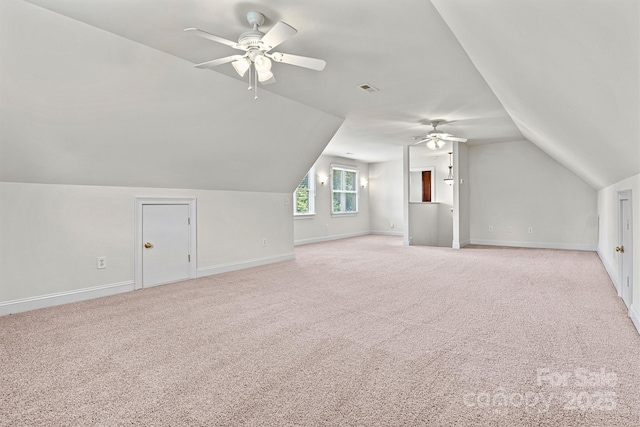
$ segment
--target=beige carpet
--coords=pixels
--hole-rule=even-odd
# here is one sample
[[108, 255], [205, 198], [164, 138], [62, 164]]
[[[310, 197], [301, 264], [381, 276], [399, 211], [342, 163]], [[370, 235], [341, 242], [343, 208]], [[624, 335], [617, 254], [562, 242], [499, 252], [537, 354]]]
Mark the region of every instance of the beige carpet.
[[0, 318], [0, 425], [23, 426], [109, 425], [170, 426], [554, 426], [640, 426], [640, 338], [595, 253], [583, 252], [473, 247], [456, 251], [442, 248], [404, 247], [396, 237], [367, 236], [355, 239], [296, 247], [297, 260], [94, 300]]

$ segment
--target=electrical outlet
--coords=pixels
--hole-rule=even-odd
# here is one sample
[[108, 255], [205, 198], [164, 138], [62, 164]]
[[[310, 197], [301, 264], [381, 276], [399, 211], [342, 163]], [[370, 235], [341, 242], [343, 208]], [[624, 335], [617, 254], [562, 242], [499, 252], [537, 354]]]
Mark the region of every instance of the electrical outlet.
[[507, 228], [507, 232], [510, 233], [514, 232], [513, 231], [513, 230], [512, 226], [508, 226]]
[[102, 257], [97, 257], [97, 269], [104, 269], [107, 267], [106, 262], [106, 257], [104, 256], [100, 256]]
[[491, 224], [488, 228], [489, 232], [493, 232], [493, 227]]
[[265, 247], [267, 246], [267, 238], [263, 238], [262, 241], [262, 246]]
[[528, 232], [529, 234], [533, 234], [533, 227], [528, 227]]
[[390, 228], [394, 229], [393, 228], [395, 227], [395, 224], [394, 223], [390, 223]]

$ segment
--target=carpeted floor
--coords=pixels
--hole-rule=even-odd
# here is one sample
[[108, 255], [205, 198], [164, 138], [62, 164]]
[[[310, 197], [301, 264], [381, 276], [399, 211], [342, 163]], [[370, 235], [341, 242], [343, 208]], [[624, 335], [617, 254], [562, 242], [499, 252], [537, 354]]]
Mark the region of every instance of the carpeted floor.
[[0, 317], [0, 426], [130, 425], [151, 426], [565, 426], [640, 426], [640, 339], [595, 252], [470, 247], [457, 251], [443, 248], [403, 247], [398, 237], [366, 236], [360, 238], [296, 247], [296, 260], [27, 313]]

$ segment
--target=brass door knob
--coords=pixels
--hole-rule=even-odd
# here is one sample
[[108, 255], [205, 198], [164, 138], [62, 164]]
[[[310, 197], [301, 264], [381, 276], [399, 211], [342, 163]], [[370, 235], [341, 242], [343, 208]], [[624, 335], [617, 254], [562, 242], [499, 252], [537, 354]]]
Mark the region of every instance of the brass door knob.
[[615, 248], [616, 252], [624, 253], [624, 246], [620, 246]]
[[144, 245], [145, 249], [146, 247], [147, 249], [152, 247], [152, 244], [150, 242], [146, 242]]

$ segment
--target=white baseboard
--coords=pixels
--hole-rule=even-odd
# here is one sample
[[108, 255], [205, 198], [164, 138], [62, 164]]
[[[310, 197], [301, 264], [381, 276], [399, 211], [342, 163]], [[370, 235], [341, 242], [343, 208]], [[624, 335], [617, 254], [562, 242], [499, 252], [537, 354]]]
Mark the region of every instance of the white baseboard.
[[507, 241], [484, 240], [480, 239], [471, 239], [468, 244], [495, 246], [518, 247], [526, 248], [545, 249], [577, 250], [584, 251], [596, 251], [596, 245], [578, 244], [549, 243], [539, 242], [529, 242]]
[[460, 249], [472, 243], [471, 240], [464, 240], [466, 241], [458, 242], [453, 242], [452, 247], [454, 249]]
[[617, 292], [618, 296], [622, 296], [620, 287], [617, 278], [617, 274], [615, 274], [614, 270], [606, 259], [601, 252], [599, 248], [597, 251], [596, 251], [603, 265], [611, 280], [613, 285], [615, 288]]
[[70, 303], [82, 301], [101, 297], [113, 295], [134, 290], [134, 281], [122, 282], [63, 292], [2, 302], [0, 302], [0, 316], [28, 311]]
[[402, 237], [403, 236], [403, 232], [401, 231], [375, 231], [373, 230], [369, 233], [373, 235], [393, 236], [398, 236]]
[[357, 237], [372, 234], [368, 231], [360, 232], [344, 234], [318, 237], [306, 239], [296, 240], [294, 241], [294, 245], [300, 245], [316, 243], [337, 240], [354, 237]]
[[295, 259], [294, 253], [291, 253], [282, 255], [233, 263], [224, 264], [206, 267], [198, 268], [197, 273], [197, 278], [214, 275], [239, 270], [254, 267]]
[[640, 333], [640, 315], [633, 304], [632, 304], [629, 309], [629, 316], [638, 332]]

